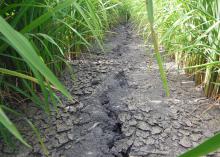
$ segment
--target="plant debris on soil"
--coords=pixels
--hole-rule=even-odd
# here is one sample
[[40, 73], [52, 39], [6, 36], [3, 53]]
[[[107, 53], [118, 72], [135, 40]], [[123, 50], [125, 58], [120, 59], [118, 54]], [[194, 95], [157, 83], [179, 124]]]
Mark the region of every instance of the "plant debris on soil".
[[[73, 66], [74, 74], [70, 74], [67, 69], [63, 74], [62, 79], [65, 84], [75, 99], [75, 102], [70, 102], [63, 98], [58, 112], [53, 111], [50, 117], [32, 105], [26, 104], [30, 111], [26, 114], [31, 117], [40, 131], [44, 142], [49, 152], [49, 156], [56, 157], [164, 157], [174, 157], [193, 147], [220, 130], [220, 112], [218, 108], [207, 110], [206, 109], [215, 102], [204, 97], [200, 87], [195, 87], [193, 80], [189, 78], [183, 73], [178, 71], [173, 61], [167, 61], [165, 65], [167, 70], [168, 79], [171, 92], [171, 97], [166, 97], [161, 82], [157, 64], [154, 58], [154, 54], [150, 43], [145, 44], [132, 28], [132, 24], [123, 24], [113, 29], [113, 33], [107, 35], [104, 45], [106, 53], [103, 55], [99, 49], [93, 49], [91, 53], [84, 54], [78, 59], [72, 61], [71, 65]], [[42, 157], [44, 154], [33, 132], [27, 131], [27, 126], [21, 125], [21, 130], [25, 131], [25, 137], [34, 148], [29, 149], [19, 144], [13, 149], [1, 144], [0, 147], [1, 150], [0, 157]], [[209, 155], [212, 156], [220, 156], [217, 152]]]

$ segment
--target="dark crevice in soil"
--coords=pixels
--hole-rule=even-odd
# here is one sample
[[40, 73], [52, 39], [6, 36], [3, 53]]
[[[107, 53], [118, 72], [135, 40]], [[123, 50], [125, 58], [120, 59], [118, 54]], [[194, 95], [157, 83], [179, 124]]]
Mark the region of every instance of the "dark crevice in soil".
[[121, 123], [116, 123], [114, 127], [113, 132], [117, 133], [121, 135], [122, 135], [122, 129], [121, 131], [122, 125]]
[[128, 86], [128, 84], [124, 71], [122, 70], [123, 71], [119, 71], [115, 76], [115, 78], [118, 82], [120, 86], [121, 87]]
[[118, 155], [115, 155], [115, 157], [130, 157], [131, 147], [132, 149], [133, 144], [131, 145], [125, 150], [122, 150], [121, 153], [120, 151]]
[[[107, 90], [106, 90], [101, 94], [99, 98], [100, 102], [103, 106], [104, 107], [108, 117], [113, 121], [113, 125], [111, 128], [111, 129], [113, 135], [112, 139], [108, 142], [107, 143], [109, 150], [110, 150], [114, 147], [116, 142], [124, 138], [125, 136], [123, 135], [122, 128], [122, 124], [119, 119], [118, 116], [118, 112], [114, 107], [118, 105], [114, 103], [116, 102], [119, 103], [120, 101], [119, 97], [116, 97], [114, 92], [125, 88], [129, 86], [128, 85], [126, 77], [124, 71], [120, 71], [108, 79], [107, 84]], [[118, 152], [118, 154], [120, 154], [124, 157], [126, 153], [124, 152]], [[107, 128], [109, 132], [109, 125]]]
[[109, 98], [107, 94], [109, 94], [107, 92], [103, 92], [100, 97], [100, 103], [103, 105], [109, 104]]

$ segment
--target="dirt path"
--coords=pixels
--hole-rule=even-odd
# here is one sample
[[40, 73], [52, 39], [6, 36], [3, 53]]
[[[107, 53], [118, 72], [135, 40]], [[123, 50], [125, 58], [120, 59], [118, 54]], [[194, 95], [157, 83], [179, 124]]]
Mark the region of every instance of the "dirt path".
[[[54, 112], [52, 117], [48, 118], [34, 107], [30, 116], [34, 114], [42, 133], [46, 135], [44, 141], [52, 157], [161, 157], [174, 157], [191, 147], [197, 145], [201, 140], [211, 136], [216, 132], [220, 130], [220, 113], [219, 109], [211, 110], [202, 114], [209, 104], [214, 103], [202, 96], [201, 89], [194, 87], [193, 81], [189, 80], [184, 74], [178, 74], [173, 62], [167, 62], [168, 78], [171, 91], [171, 97], [166, 97], [163, 91], [157, 66], [152, 56], [151, 45], [144, 45], [143, 41], [132, 31], [130, 24], [119, 26], [112, 31], [116, 32], [109, 36], [105, 42], [105, 48], [108, 53], [104, 55], [86, 55], [79, 60], [75, 60], [72, 64], [77, 78], [73, 81], [71, 76], [67, 73], [64, 73], [63, 80], [78, 101], [74, 103], [63, 100], [63, 104], [59, 113]], [[29, 156], [39, 157], [43, 155], [33, 135], [28, 135], [30, 141], [34, 146], [33, 150], [21, 149], [16, 151], [17, 156]], [[3, 146], [1, 156], [14, 156], [15, 152], [6, 150]], [[213, 156], [220, 156], [220, 154], [213, 154]]]

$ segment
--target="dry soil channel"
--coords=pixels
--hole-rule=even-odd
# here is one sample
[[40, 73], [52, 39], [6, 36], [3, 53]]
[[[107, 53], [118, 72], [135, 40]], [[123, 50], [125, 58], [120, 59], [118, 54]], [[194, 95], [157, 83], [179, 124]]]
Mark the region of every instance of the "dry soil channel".
[[[220, 113], [218, 109], [210, 110], [204, 113], [202, 112], [213, 102], [203, 97], [201, 89], [194, 87], [193, 81], [189, 79], [183, 74], [177, 72], [173, 62], [167, 62], [166, 65], [171, 93], [171, 97], [165, 97], [162, 87], [157, 65], [153, 58], [153, 54], [150, 44], [145, 44], [136, 34], [132, 29], [130, 24], [124, 24], [119, 26], [112, 31], [115, 32], [108, 35], [105, 44], [106, 54], [101, 54], [98, 49], [94, 49], [91, 55], [85, 54], [79, 59], [73, 61], [74, 75], [64, 72], [62, 79], [77, 100], [75, 103], [69, 102], [64, 99], [59, 113], [53, 112], [50, 118], [33, 106], [32, 113], [29, 112], [30, 117], [34, 114], [36, 115], [33, 120], [37, 121], [37, 125], [45, 136], [44, 141], [52, 157], [161, 157], [174, 157], [188, 149], [196, 145], [206, 138], [212, 136], [215, 132], [220, 130]], [[12, 150], [2, 145], [0, 156], [5, 157], [19, 156], [20, 157], [41, 157], [43, 155], [35, 136], [27, 131], [28, 140], [34, 145], [33, 149], [29, 149], [19, 146], [17, 150]], [[212, 156], [220, 156], [219, 154], [212, 154]]]

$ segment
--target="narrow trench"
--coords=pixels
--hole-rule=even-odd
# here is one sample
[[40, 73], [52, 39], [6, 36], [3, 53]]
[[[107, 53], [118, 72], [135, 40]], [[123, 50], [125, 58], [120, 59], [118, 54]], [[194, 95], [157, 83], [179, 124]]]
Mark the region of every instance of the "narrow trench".
[[[122, 130], [122, 125], [124, 125], [120, 122], [116, 122], [114, 126], [112, 131], [115, 133], [115, 136], [111, 142], [109, 142], [108, 146], [110, 150], [114, 147], [115, 142], [117, 142], [119, 140], [123, 139], [124, 137]], [[119, 153], [113, 156], [117, 157], [129, 157], [130, 152], [132, 145], [127, 148], [127, 149], [120, 152], [117, 152]], [[115, 113], [112, 114], [116, 115]]]
[[132, 145], [130, 145], [125, 152], [121, 152], [121, 156], [124, 157], [129, 157], [130, 151], [131, 151]]
[[[112, 149], [115, 145], [116, 142], [126, 137], [125, 136], [122, 131], [123, 123], [119, 120], [118, 116], [118, 112], [113, 109], [113, 106], [116, 105], [111, 103], [114, 103], [110, 100], [113, 99], [118, 99], [108, 95], [112, 92], [123, 89], [128, 88], [128, 84], [125, 73], [123, 70], [120, 70], [114, 75], [112, 79], [115, 80], [111, 83], [113, 84], [117, 84], [113, 86], [113, 90], [111, 87], [111, 90], [108, 89], [101, 94], [99, 98], [100, 102], [105, 109], [109, 118], [111, 118], [114, 122], [113, 126], [111, 131], [113, 132], [114, 136], [112, 140], [107, 143], [109, 150], [113, 150]], [[129, 155], [132, 145], [125, 150], [123, 150], [119, 152], [116, 153], [118, 154], [112, 154], [116, 157], [129, 157]], [[120, 101], [119, 99], [118, 101]]]

